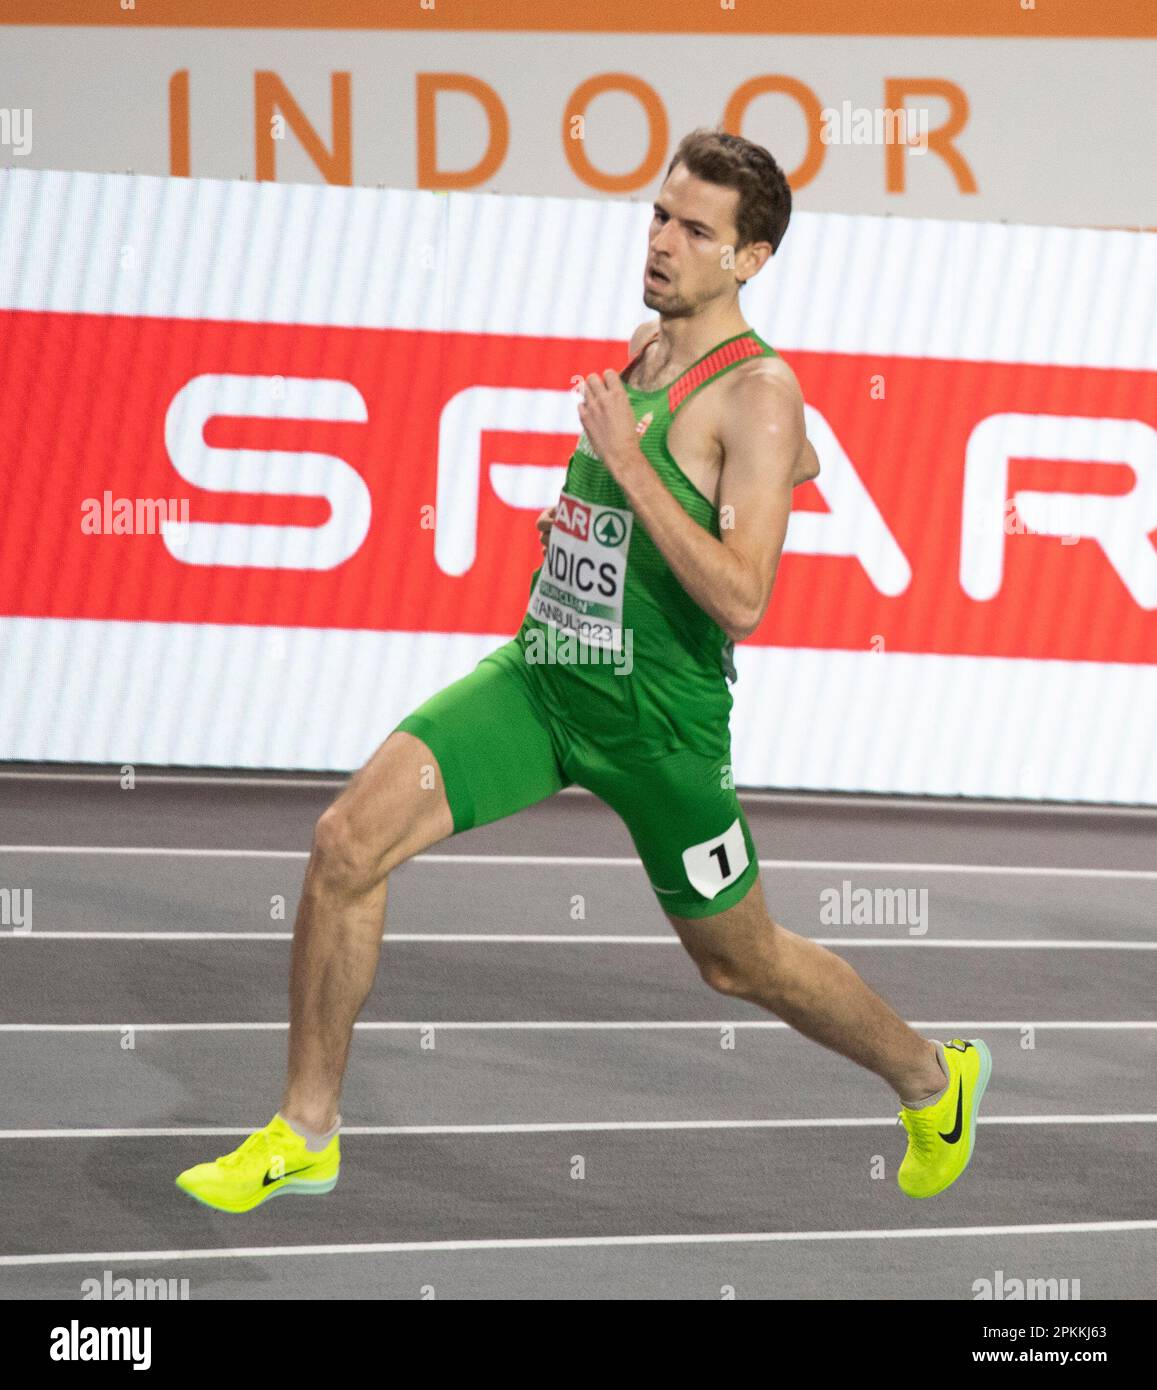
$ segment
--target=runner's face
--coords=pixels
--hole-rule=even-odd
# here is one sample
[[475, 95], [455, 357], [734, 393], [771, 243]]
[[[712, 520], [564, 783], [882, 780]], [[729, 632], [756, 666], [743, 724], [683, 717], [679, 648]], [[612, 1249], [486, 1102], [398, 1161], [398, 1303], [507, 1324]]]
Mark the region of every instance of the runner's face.
[[[644, 304], [665, 317], [688, 317], [700, 312], [706, 304], [735, 291], [736, 278], [734, 269], [723, 269], [724, 246], [734, 247], [738, 235], [734, 223], [740, 192], [696, 178], [681, 163], [671, 172], [657, 196], [649, 233], [648, 253], [644, 271]], [[657, 269], [667, 278], [658, 278], [651, 273]]]

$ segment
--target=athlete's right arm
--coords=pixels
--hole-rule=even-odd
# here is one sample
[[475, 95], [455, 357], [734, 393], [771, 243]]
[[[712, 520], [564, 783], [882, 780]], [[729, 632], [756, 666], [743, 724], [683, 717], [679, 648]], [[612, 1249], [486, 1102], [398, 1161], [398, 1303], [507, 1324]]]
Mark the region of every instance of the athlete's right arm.
[[[628, 362], [632, 360], [643, 345], [653, 334], [661, 320], [655, 319], [644, 323], [637, 328], [632, 335], [628, 347]], [[554, 521], [556, 508], [552, 505], [540, 514], [536, 523], [544, 555], [548, 552], [549, 534]], [[817, 460], [814, 473], [807, 473], [798, 479], [802, 482], [819, 472]], [[801, 454], [801, 462], [796, 468], [802, 467], [803, 454]], [[811, 456], [814, 458], [814, 449]]]

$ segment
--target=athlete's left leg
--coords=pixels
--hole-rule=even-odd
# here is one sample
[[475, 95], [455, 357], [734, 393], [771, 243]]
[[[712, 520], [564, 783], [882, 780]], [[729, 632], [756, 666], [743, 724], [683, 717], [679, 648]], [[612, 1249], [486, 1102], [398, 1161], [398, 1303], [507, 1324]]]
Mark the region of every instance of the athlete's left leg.
[[935, 1043], [920, 1036], [863, 982], [851, 965], [830, 950], [784, 928], [769, 916], [758, 873], [742, 901], [714, 915], [692, 919], [665, 913], [708, 984], [717, 991], [761, 1005], [801, 1033], [883, 1077], [904, 1101], [918, 1100], [943, 1089], [947, 1082], [937, 1059]]
[[835, 953], [776, 924], [769, 914], [760, 883], [757, 851], [730, 777], [730, 752], [724, 747], [710, 756], [690, 747], [649, 752], [604, 748], [584, 740], [575, 743], [571, 776], [613, 806], [628, 826], [658, 901], [707, 983], [718, 991], [760, 1004], [806, 1036], [881, 1076], [905, 1102], [923, 1100], [947, 1085], [934, 1041], [922, 1038]]

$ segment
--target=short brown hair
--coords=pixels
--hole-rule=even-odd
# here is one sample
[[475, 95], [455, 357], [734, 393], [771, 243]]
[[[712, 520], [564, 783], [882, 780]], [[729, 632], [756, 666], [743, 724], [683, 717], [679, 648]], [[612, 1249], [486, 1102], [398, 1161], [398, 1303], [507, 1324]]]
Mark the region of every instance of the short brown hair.
[[699, 127], [684, 137], [675, 151], [665, 177], [669, 176], [676, 164], [682, 163], [691, 174], [706, 181], [739, 190], [739, 200], [736, 218], [738, 237], [737, 250], [758, 241], [768, 241], [776, 252], [790, 220], [792, 199], [791, 190], [783, 171], [765, 148], [743, 137], [715, 128]]

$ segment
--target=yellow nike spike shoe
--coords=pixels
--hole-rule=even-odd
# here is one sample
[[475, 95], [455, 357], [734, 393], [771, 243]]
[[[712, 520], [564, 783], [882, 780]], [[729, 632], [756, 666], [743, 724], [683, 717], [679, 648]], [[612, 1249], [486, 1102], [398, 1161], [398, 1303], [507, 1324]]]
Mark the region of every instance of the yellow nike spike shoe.
[[953, 1039], [943, 1044], [943, 1055], [949, 1071], [949, 1082], [944, 1094], [936, 1104], [915, 1110], [904, 1107], [897, 1113], [909, 1136], [908, 1149], [898, 1171], [897, 1180], [902, 1191], [912, 1198], [924, 1198], [936, 1195], [956, 1181], [967, 1167], [973, 1152], [978, 1108], [991, 1074], [992, 1061], [988, 1046], [981, 1040]]
[[336, 1185], [340, 1168], [340, 1146], [337, 1134], [320, 1153], [307, 1150], [306, 1142], [278, 1113], [269, 1125], [249, 1136], [236, 1150], [209, 1163], [197, 1164], [176, 1177], [176, 1185], [196, 1200], [215, 1209], [232, 1213], [248, 1212], [279, 1193], [320, 1194], [330, 1192]]

